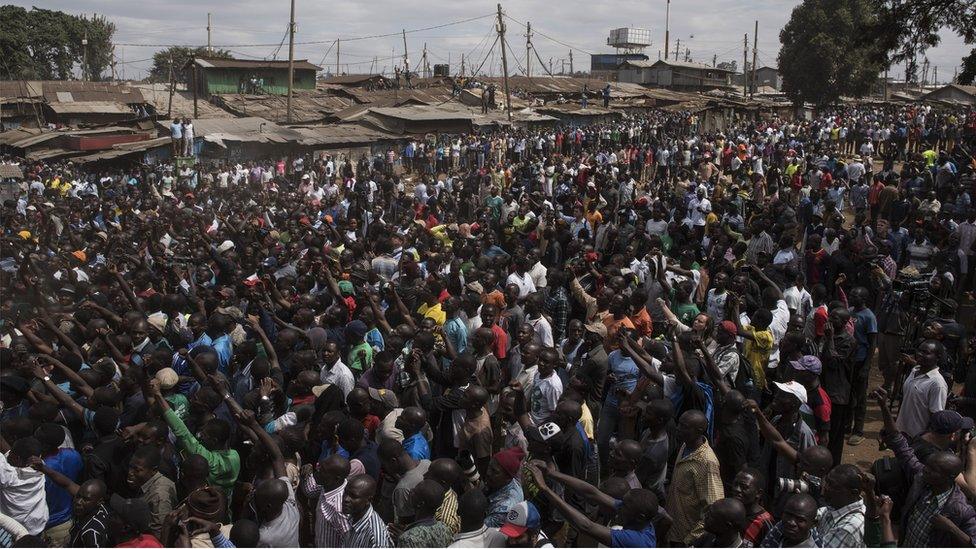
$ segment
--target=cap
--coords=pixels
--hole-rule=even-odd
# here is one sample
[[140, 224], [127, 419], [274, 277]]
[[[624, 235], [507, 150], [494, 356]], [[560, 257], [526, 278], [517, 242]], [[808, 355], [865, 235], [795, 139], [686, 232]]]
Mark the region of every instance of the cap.
[[387, 408], [392, 409], [399, 407], [398, 399], [394, 392], [386, 389], [381, 389], [369, 388], [368, 391], [369, 397], [374, 400], [381, 403]]
[[170, 389], [178, 384], [179, 377], [175, 370], [169, 367], [160, 369], [156, 374], [155, 378], [159, 383], [161, 389], [166, 390]]
[[606, 339], [608, 333], [607, 327], [601, 322], [592, 322], [584, 325], [585, 330], [589, 332], [597, 334]]
[[367, 326], [363, 321], [359, 320], [355, 320], [346, 325], [345, 329], [345, 333], [347, 337], [351, 336], [355, 336], [361, 338], [366, 334], [367, 330]]
[[973, 429], [974, 425], [973, 419], [964, 416], [953, 410], [942, 410], [931, 414], [928, 424], [928, 431], [939, 434], [948, 435], [960, 431]]
[[355, 290], [353, 285], [350, 281], [346, 280], [342, 280], [338, 282], [338, 287], [340, 291], [343, 296], [355, 296]]
[[538, 530], [541, 526], [541, 517], [539, 511], [533, 503], [527, 501], [523, 501], [518, 503], [509, 510], [505, 522], [500, 529], [500, 532], [511, 538], [516, 538], [524, 534], [526, 530]]
[[217, 253], [223, 253], [235, 247], [235, 244], [229, 240], [224, 240], [217, 248]]
[[72, 257], [73, 256], [81, 262], [83, 262], [83, 263], [87, 261], [87, 254], [82, 250], [78, 250], [71, 252]]
[[719, 325], [720, 328], [731, 335], [736, 336], [738, 331], [735, 323], [728, 320], [723, 320]]
[[150, 510], [148, 505], [142, 498], [124, 498], [115, 493], [110, 500], [110, 506], [115, 513], [138, 532], [143, 533], [149, 531], [150, 521]]
[[514, 446], [495, 453], [492, 457], [506, 474], [512, 478], [517, 478], [522, 460], [526, 453], [519, 446]]
[[156, 312], [148, 315], [147, 319], [150, 325], [154, 328], [160, 332], [164, 332], [168, 319], [168, 315], [162, 312]]
[[816, 374], [820, 374], [822, 370], [822, 364], [819, 358], [813, 355], [804, 355], [798, 360], [790, 361], [791, 366], [796, 370], [807, 371]]
[[807, 404], [807, 392], [804, 386], [798, 382], [794, 381], [784, 383], [780, 382], [774, 382], [779, 389], [785, 392], [793, 395], [799, 399], [802, 404]]

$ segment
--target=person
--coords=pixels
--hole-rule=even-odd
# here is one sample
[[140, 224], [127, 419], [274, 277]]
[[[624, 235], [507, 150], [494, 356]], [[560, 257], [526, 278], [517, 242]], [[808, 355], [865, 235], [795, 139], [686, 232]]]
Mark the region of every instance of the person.
[[400, 525], [406, 525], [414, 521], [414, 511], [413, 490], [423, 480], [431, 464], [429, 460], [416, 460], [407, 453], [401, 443], [389, 439], [383, 441], [378, 448], [378, 455], [384, 472], [396, 481], [392, 494], [395, 522]]
[[160, 473], [159, 466], [161, 459], [160, 449], [151, 445], [138, 447], [130, 459], [126, 482], [130, 488], [138, 490], [142, 495], [143, 500], [150, 506], [150, 530], [157, 538], [161, 537], [163, 521], [166, 516], [177, 504], [177, 493], [175, 483]]
[[817, 530], [825, 547], [864, 547], [865, 507], [861, 494], [862, 476], [856, 466], [849, 464], [840, 464], [833, 468], [824, 480], [822, 488], [823, 498], [826, 504], [817, 511]]
[[[78, 482], [83, 469], [82, 457], [74, 448], [60, 448], [65, 439], [65, 430], [59, 425], [52, 423], [41, 424], [33, 434], [44, 447], [44, 460], [47, 467], [67, 477], [74, 482]], [[70, 493], [47, 476], [45, 483], [45, 496], [49, 513], [48, 521], [43, 535], [52, 545], [66, 546], [73, 525], [72, 518], [73, 499]]]
[[485, 520], [488, 510], [488, 499], [480, 489], [469, 489], [458, 499], [458, 512], [460, 516], [460, 531], [455, 535], [451, 544], [446, 547], [453, 549], [462, 549], [488, 547], [502, 547], [506, 545], [505, 535], [495, 528], [490, 528], [485, 525]]
[[42, 442], [33, 437], [24, 437], [9, 445], [4, 441], [2, 446], [10, 448], [7, 455], [0, 454], [0, 513], [10, 517], [24, 527], [29, 535], [39, 536], [44, 530], [49, 518], [49, 508], [46, 501], [45, 476], [42, 472], [30, 468], [31, 463], [37, 462], [32, 458], [40, 458], [43, 454]]
[[676, 433], [677, 440], [681, 444], [668, 492], [666, 508], [673, 521], [669, 534], [669, 541], [687, 544], [704, 534], [703, 516], [705, 508], [712, 503], [724, 497], [724, 490], [720, 473], [719, 462], [706, 438], [707, 420], [704, 414], [696, 410], [688, 410], [679, 417]]
[[314, 533], [316, 547], [340, 547], [350, 527], [342, 506], [344, 491], [348, 483], [351, 468], [348, 460], [339, 454], [333, 454], [320, 461], [314, 473], [309, 471], [310, 465], [303, 471], [302, 491], [306, 498], [313, 499], [317, 497], [314, 518]]
[[694, 541], [690, 546], [695, 547], [728, 547], [733, 548], [747, 546], [741, 535], [742, 528], [746, 521], [746, 509], [740, 500], [733, 498], [724, 498], [712, 503], [704, 512], [704, 526], [705, 534]]
[[769, 532], [760, 547], [827, 547], [819, 537], [816, 529], [817, 507], [816, 500], [808, 494], [794, 494], [789, 498], [784, 509], [782, 518]]
[[413, 521], [404, 528], [397, 541], [397, 547], [445, 547], [453, 542], [453, 534], [445, 524], [434, 517], [435, 512], [442, 503], [445, 491], [444, 487], [435, 481], [431, 480], [421, 480], [410, 492], [410, 498], [412, 510], [409, 515]]
[[902, 405], [900, 406], [896, 423], [899, 429], [911, 437], [921, 434], [926, 428], [933, 413], [943, 410], [948, 396], [948, 385], [939, 370], [938, 365], [942, 351], [941, 344], [933, 340], [926, 340], [917, 348], [914, 357], [903, 356], [903, 361], [912, 368], [902, 387]]
[[493, 455], [485, 476], [485, 486], [489, 501], [489, 509], [485, 522], [485, 526], [500, 528], [509, 512], [516, 504], [524, 499], [523, 490], [518, 477], [524, 453], [521, 448], [515, 447], [499, 451]]
[[178, 156], [182, 153], [183, 143], [183, 126], [179, 118], [175, 118], [170, 126], [171, 136], [171, 153], [174, 157]]
[[362, 474], [350, 477], [342, 498], [342, 507], [349, 523], [349, 528], [341, 546], [346, 548], [359, 547], [369, 547], [384, 548], [393, 546], [386, 524], [375, 511], [370, 503], [376, 493], [376, 481], [369, 475]]
[[765, 484], [762, 475], [758, 470], [747, 467], [736, 474], [729, 491], [729, 495], [741, 501], [746, 509], [746, 525], [742, 527], [742, 538], [756, 548], [762, 541], [775, 524], [772, 515], [762, 505]]
[[516, 505], [508, 515], [505, 522], [498, 531], [507, 537], [505, 547], [529, 547], [550, 548], [554, 547], [542, 530], [542, 523], [540, 513], [533, 503], [525, 501]]
[[115, 547], [130, 547], [159, 548], [164, 547], [154, 535], [149, 532], [150, 524], [150, 509], [146, 502], [138, 498], [124, 498], [114, 493], [110, 500], [110, 508], [112, 513], [109, 517], [109, 529], [111, 537], [116, 541]]
[[901, 468], [911, 484], [902, 506], [901, 529], [901, 538], [906, 546], [919, 547], [932, 547], [969, 543], [976, 538], [976, 513], [954, 480], [963, 470], [963, 462], [957, 455], [947, 452], [938, 452], [930, 455], [924, 465], [918, 459], [902, 432], [898, 428], [888, 406], [888, 393], [880, 388], [872, 393], [881, 411], [884, 426], [883, 440], [893, 451]]
[[855, 322], [854, 337], [857, 342], [857, 347], [853, 356], [854, 364], [852, 384], [851, 404], [853, 411], [853, 427], [847, 443], [854, 447], [864, 441], [863, 428], [867, 394], [867, 383], [871, 362], [874, 356], [877, 345], [878, 326], [876, 318], [872, 310], [867, 307], [868, 291], [862, 287], [852, 289], [850, 296], [850, 301], [853, 308], [851, 315]]

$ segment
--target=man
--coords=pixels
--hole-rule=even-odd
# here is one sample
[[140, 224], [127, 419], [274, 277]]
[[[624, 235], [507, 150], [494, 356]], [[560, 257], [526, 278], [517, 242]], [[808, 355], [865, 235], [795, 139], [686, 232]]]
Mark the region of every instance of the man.
[[434, 517], [435, 512], [441, 504], [445, 493], [444, 487], [432, 480], [422, 480], [410, 491], [410, 499], [412, 511], [410, 513], [413, 522], [407, 526], [397, 541], [397, 547], [445, 547], [453, 541], [453, 534], [445, 524]]
[[311, 501], [318, 496], [314, 509], [314, 534], [316, 547], [340, 547], [350, 527], [342, 506], [343, 495], [350, 472], [350, 465], [348, 460], [336, 453], [319, 462], [316, 470], [312, 474], [305, 470], [301, 487], [305, 496]]
[[943, 353], [943, 347], [939, 342], [931, 339], [923, 341], [916, 350], [914, 359], [906, 356], [902, 359], [913, 368], [903, 383], [902, 400], [896, 423], [899, 430], [910, 437], [916, 437], [925, 430], [932, 414], [944, 409], [948, 394], [948, 386], [938, 367], [939, 361]]
[[854, 447], [864, 441], [863, 430], [866, 408], [867, 386], [871, 361], [876, 350], [878, 329], [877, 319], [872, 311], [866, 304], [869, 297], [868, 290], [862, 287], [856, 287], [851, 292], [849, 298], [853, 311], [852, 316], [854, 320], [854, 335], [857, 345], [853, 358], [854, 362], [851, 405], [853, 410], [853, 428], [847, 443]]
[[864, 547], [864, 517], [865, 507], [861, 495], [862, 477], [856, 466], [849, 464], [841, 464], [832, 469], [825, 479], [822, 488], [822, 496], [827, 505], [817, 510], [817, 529], [823, 540], [824, 547]]
[[413, 511], [412, 491], [423, 479], [431, 463], [428, 459], [416, 460], [406, 451], [401, 443], [388, 438], [379, 444], [378, 455], [384, 472], [396, 481], [392, 494], [392, 499], [395, 521], [399, 525], [404, 526], [414, 521]]
[[452, 535], [456, 535], [460, 530], [461, 526], [458, 511], [458, 497], [454, 489], [464, 474], [459, 464], [453, 458], [440, 458], [431, 462], [430, 468], [424, 476], [424, 480], [432, 480], [439, 483], [445, 490], [442, 502], [436, 511], [434, 517], [445, 524], [451, 531]]
[[538, 371], [533, 379], [528, 393], [530, 409], [530, 417], [535, 425], [539, 426], [546, 422], [556, 406], [563, 391], [561, 379], [554, 373], [559, 364], [560, 358], [558, 352], [550, 347], [546, 347], [539, 355]]
[[644, 489], [635, 489], [627, 492], [617, 506], [617, 513], [614, 522], [623, 528], [613, 529], [595, 522], [563, 499], [546, 484], [543, 473], [538, 467], [530, 466], [529, 471], [542, 496], [577, 529], [604, 545], [610, 547], [657, 547], [656, 533], [652, 520], [657, 516], [658, 500], [651, 491]]
[[110, 501], [110, 507], [113, 512], [109, 517], [109, 528], [111, 537], [116, 543], [115, 547], [150, 547], [159, 548], [164, 547], [153, 534], [149, 533], [150, 511], [147, 503], [139, 498], [126, 499], [114, 493]]
[[458, 505], [458, 512], [460, 516], [460, 532], [454, 536], [453, 541], [447, 548], [452, 549], [470, 549], [486, 547], [505, 547], [506, 537], [494, 528], [488, 528], [485, 524], [485, 520], [488, 510], [488, 499], [480, 489], [470, 489], [459, 498]]
[[816, 500], [808, 494], [794, 494], [786, 503], [781, 521], [774, 526], [762, 543], [760, 547], [828, 547], [820, 541], [815, 529], [817, 514], [817, 507]]
[[706, 534], [694, 541], [692, 547], [713, 547], [730, 548], [747, 547], [751, 546], [743, 538], [741, 532], [746, 523], [746, 509], [742, 502], [734, 498], [724, 498], [713, 503], [705, 510], [704, 519], [704, 527]]
[[324, 384], [328, 383], [337, 385], [341, 389], [344, 400], [355, 385], [355, 379], [353, 374], [347, 365], [342, 362], [338, 345], [334, 341], [330, 341], [325, 344], [322, 353], [322, 368], [320, 372], [320, 381]]
[[485, 476], [485, 485], [489, 500], [488, 514], [484, 522], [486, 526], [498, 528], [503, 524], [508, 513], [515, 505], [524, 500], [522, 486], [518, 479], [522, 460], [525, 454], [519, 447], [513, 447], [498, 452], [493, 455]]
[[150, 511], [150, 530], [157, 538], [161, 538], [162, 525], [167, 514], [173, 509], [177, 502], [177, 496], [175, 484], [159, 472], [161, 453], [158, 447], [148, 445], [137, 448], [130, 461], [126, 479], [127, 486], [132, 489], [141, 492], [143, 500], [148, 504]]
[[349, 479], [342, 497], [342, 508], [349, 521], [350, 527], [341, 546], [346, 548], [363, 547], [384, 548], [393, 546], [386, 524], [374, 510], [370, 503], [376, 493], [376, 482], [370, 475], [358, 475]]
[[687, 544], [704, 534], [703, 514], [708, 505], [724, 497], [724, 490], [720, 474], [720, 465], [705, 436], [708, 425], [706, 416], [698, 410], [688, 410], [679, 417], [676, 432], [677, 441], [681, 444], [667, 496], [666, 509], [674, 521], [668, 537], [674, 543]]
[[48, 506], [46, 502], [45, 474], [28, 466], [43, 455], [43, 447], [40, 441], [33, 437], [25, 437], [14, 442], [7, 456], [0, 453], [0, 513], [8, 516], [24, 526], [30, 535], [40, 535], [44, 530], [49, 518]]
[[901, 547], [927, 547], [970, 546], [976, 538], [976, 512], [954, 480], [963, 470], [964, 464], [958, 456], [949, 452], [937, 452], [929, 456], [923, 466], [898, 428], [888, 406], [888, 393], [883, 389], [877, 389], [873, 395], [879, 406], [884, 424], [883, 440], [894, 452], [899, 464], [907, 478], [911, 479], [911, 485], [903, 502], [900, 526]]
[[[42, 444], [44, 451], [44, 462], [47, 467], [64, 475], [74, 482], [78, 481], [83, 469], [82, 456], [72, 448], [60, 448], [65, 439], [65, 430], [61, 425], [53, 423], [44, 423], [35, 430], [34, 435]], [[52, 546], [63, 546], [68, 542], [72, 525], [72, 510], [73, 504], [71, 494], [48, 477], [45, 482], [45, 493], [49, 514], [44, 536]]]
[[964, 433], [968, 433], [975, 426], [972, 418], [963, 416], [954, 410], [942, 410], [931, 414], [927, 428], [925, 432], [911, 440], [911, 446], [919, 460], [924, 463], [932, 453], [948, 451], [953, 452], [958, 450], [958, 445]]
[[500, 533], [507, 537], [505, 547], [534, 548], [550, 548], [554, 547], [542, 530], [541, 516], [537, 508], [533, 503], [526, 501], [518, 504], [509, 512], [505, 524], [499, 529]]
[[395, 420], [394, 426], [401, 431], [403, 449], [415, 460], [429, 460], [431, 456], [429, 442], [422, 431], [427, 424], [427, 413], [422, 407], [405, 407]]

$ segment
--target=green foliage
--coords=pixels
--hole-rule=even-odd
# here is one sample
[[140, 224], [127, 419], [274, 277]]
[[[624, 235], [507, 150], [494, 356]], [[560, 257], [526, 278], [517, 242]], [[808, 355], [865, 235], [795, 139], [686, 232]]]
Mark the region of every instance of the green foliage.
[[175, 46], [154, 53], [153, 64], [149, 74], [149, 79], [154, 82], [170, 82], [170, 66], [172, 62], [173, 75], [176, 81], [182, 83], [189, 83], [192, 69], [189, 64], [193, 58], [213, 58], [224, 59], [232, 57], [229, 51], [216, 49], [209, 53], [205, 47], [194, 48], [179, 46]]
[[818, 105], [824, 105], [835, 101], [841, 96], [861, 96], [869, 92], [883, 66], [875, 59], [872, 45], [858, 45], [858, 34], [864, 26], [872, 23], [873, 17], [869, 0], [805, 0], [792, 11], [789, 21], [780, 33], [781, 48], [778, 59], [778, 67], [783, 79], [783, 91], [797, 104], [808, 102]]
[[0, 57], [0, 77], [7, 79], [71, 79], [73, 69], [82, 65], [85, 53], [82, 41], [87, 31], [87, 65], [81, 69], [91, 80], [99, 80], [110, 65], [112, 58], [112, 38], [116, 29], [114, 24], [100, 16], [89, 17], [71, 15], [63, 12], [36, 8], [29, 10], [17, 6], [5, 5], [0, 7]]
[[957, 82], [960, 84], [964, 84], [968, 85], [976, 82], [976, 49], [973, 49], [968, 56], [962, 59], [962, 68], [957, 77]]
[[871, 45], [876, 60], [888, 63], [898, 63], [917, 56], [928, 48], [938, 45], [946, 30], [957, 33], [968, 43], [976, 42], [976, 0], [869, 0], [871, 9], [876, 15], [873, 20], [865, 23], [860, 31], [859, 44]]

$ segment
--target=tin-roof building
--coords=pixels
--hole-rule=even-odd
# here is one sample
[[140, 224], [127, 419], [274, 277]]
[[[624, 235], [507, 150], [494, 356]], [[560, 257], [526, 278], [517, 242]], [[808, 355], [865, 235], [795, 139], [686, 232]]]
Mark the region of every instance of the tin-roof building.
[[625, 83], [633, 83], [679, 91], [702, 92], [714, 89], [722, 89], [731, 87], [730, 79], [732, 72], [726, 69], [697, 63], [676, 61], [660, 60], [654, 62], [626, 60], [622, 63], [619, 71], [618, 80]]
[[[267, 94], [286, 95], [288, 87], [288, 61], [276, 61], [229, 59], [213, 59], [199, 58], [194, 60], [196, 75], [196, 88], [198, 93], [205, 97], [217, 94], [237, 93], [246, 94]], [[321, 68], [304, 60], [294, 60], [293, 90], [314, 90], [316, 85], [316, 74]]]

